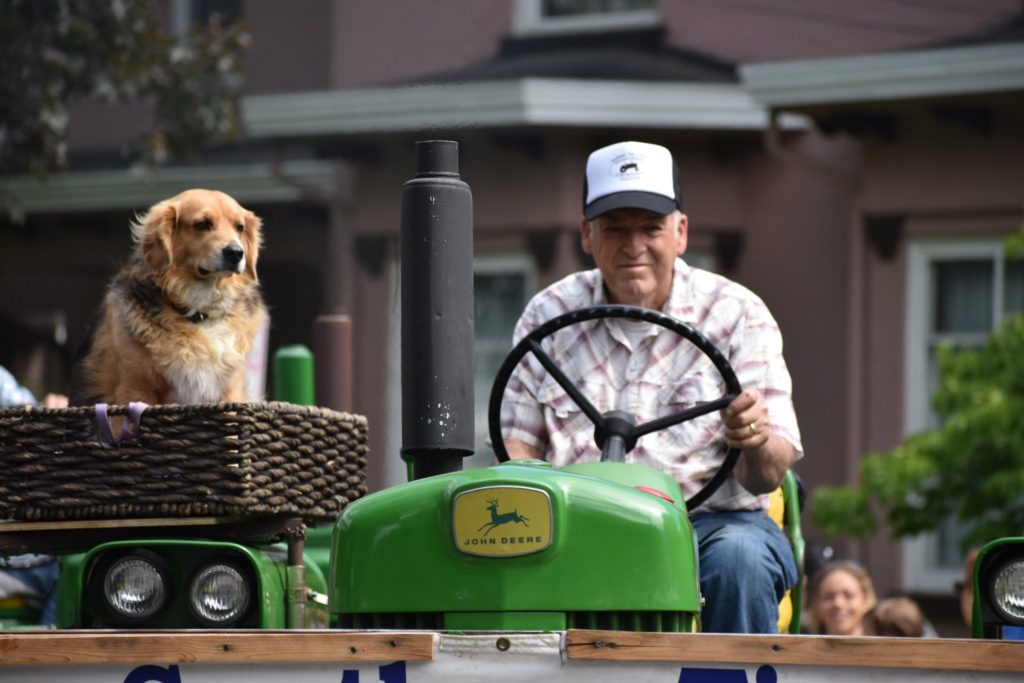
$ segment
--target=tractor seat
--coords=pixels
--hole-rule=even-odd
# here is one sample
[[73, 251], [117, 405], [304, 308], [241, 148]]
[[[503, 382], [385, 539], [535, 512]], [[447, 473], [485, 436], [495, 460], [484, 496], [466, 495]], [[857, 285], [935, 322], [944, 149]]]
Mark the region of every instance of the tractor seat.
[[779, 618], [778, 627], [779, 633], [800, 634], [800, 618], [803, 602], [803, 575], [805, 544], [801, 532], [800, 514], [803, 504], [803, 488], [798, 476], [791, 470], [786, 473], [781, 485], [770, 494], [767, 514], [789, 538], [798, 572], [798, 583], [785, 594], [779, 605]]

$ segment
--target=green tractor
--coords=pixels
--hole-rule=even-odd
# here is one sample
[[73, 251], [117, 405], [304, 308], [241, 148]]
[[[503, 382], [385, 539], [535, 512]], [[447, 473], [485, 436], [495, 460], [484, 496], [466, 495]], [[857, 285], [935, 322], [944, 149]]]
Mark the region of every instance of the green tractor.
[[[335, 528], [330, 595], [331, 615], [345, 628], [429, 628], [441, 630], [560, 630], [575, 628], [680, 632], [699, 631], [701, 610], [715, 608], [700, 595], [696, 537], [686, 513], [708, 498], [726, 478], [740, 453], [732, 449], [718, 473], [702, 490], [684, 502], [678, 485], [670, 476], [648, 467], [624, 462], [624, 456], [641, 436], [717, 410], [730, 403], [740, 387], [726, 360], [704, 337], [685, 324], [654, 311], [624, 306], [603, 306], [571, 312], [546, 323], [517, 345], [500, 369], [492, 391], [489, 417], [491, 440], [501, 465], [432, 476], [370, 496], [346, 508]], [[688, 339], [710, 357], [722, 375], [728, 393], [683, 412], [636, 426], [629, 415], [617, 412], [600, 415], [574, 385], [546, 358], [539, 341], [568, 325], [606, 317], [624, 317], [652, 322]], [[547, 462], [509, 459], [501, 440], [498, 419], [503, 391], [518, 360], [532, 351], [595, 424], [595, 438], [602, 447], [602, 460], [553, 469]], [[788, 530], [797, 548], [801, 547], [798, 510], [790, 509]]]

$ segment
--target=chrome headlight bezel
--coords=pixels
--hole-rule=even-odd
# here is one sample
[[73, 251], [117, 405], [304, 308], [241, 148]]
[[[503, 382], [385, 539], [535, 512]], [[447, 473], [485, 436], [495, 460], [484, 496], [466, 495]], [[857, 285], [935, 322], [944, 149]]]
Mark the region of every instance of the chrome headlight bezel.
[[997, 616], [1002, 620], [1008, 623], [1018, 625], [1024, 625], [1024, 557], [1012, 557], [1001, 561], [987, 573], [988, 578], [987, 595], [989, 604]]
[[[216, 628], [229, 628], [235, 626], [245, 619], [254, 601], [255, 587], [251, 574], [235, 562], [221, 559], [202, 564], [189, 578], [185, 593], [185, 600], [191, 616], [205, 627]], [[224, 609], [227, 613], [223, 616], [215, 616], [212, 612], [211, 606], [203, 603], [208, 599], [219, 600], [231, 600], [231, 605]], [[219, 595], [211, 597], [213, 592], [220, 592]]]
[[[171, 584], [165, 562], [157, 555], [141, 549], [120, 556], [111, 561], [104, 571], [101, 586], [102, 601], [109, 613], [116, 618], [131, 623], [143, 623], [153, 620], [166, 608], [170, 600]], [[150, 603], [138, 610], [125, 609], [124, 604], [132, 602], [144, 601]], [[124, 593], [132, 591], [146, 591], [146, 595], [130, 597]], [[125, 581], [135, 582], [135, 586], [126, 590]], [[117, 598], [120, 590], [121, 597]]]

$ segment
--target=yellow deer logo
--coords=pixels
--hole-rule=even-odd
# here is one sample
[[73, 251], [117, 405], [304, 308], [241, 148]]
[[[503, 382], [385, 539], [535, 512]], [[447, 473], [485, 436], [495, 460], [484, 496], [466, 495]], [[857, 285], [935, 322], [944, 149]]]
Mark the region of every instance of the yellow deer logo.
[[484, 536], [488, 535], [490, 531], [499, 526], [512, 522], [520, 523], [528, 528], [528, 518], [518, 514], [518, 508], [512, 512], [498, 514], [498, 503], [497, 499], [490, 499], [487, 508], [490, 512], [491, 516], [491, 521], [481, 526], [478, 531], [484, 531]]

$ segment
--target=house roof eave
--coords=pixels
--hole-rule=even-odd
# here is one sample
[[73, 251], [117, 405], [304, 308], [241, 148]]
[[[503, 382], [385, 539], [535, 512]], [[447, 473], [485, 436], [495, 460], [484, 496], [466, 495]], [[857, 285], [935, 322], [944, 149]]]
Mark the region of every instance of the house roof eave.
[[956, 96], [1024, 90], [1024, 42], [952, 47], [836, 58], [746, 64], [739, 67], [741, 82], [755, 101], [768, 108], [801, 111], [814, 106]]
[[[538, 78], [524, 78], [504, 80], [425, 84], [393, 87], [249, 96], [243, 100], [242, 112], [248, 136], [261, 139], [402, 132], [435, 129], [478, 129], [494, 127], [537, 126], [667, 128], [680, 129], [764, 130], [769, 122], [766, 108], [753, 100], [741, 85], [728, 83], [647, 82]], [[796, 120], [790, 120], [787, 125], [800, 125]]]

